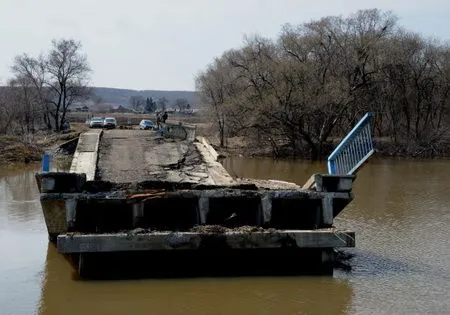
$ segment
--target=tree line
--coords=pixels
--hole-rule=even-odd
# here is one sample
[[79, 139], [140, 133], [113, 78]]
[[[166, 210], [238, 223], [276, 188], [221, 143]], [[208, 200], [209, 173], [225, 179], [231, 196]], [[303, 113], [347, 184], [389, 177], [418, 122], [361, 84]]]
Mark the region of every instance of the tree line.
[[66, 119], [66, 114], [71, 105], [88, 99], [91, 95], [89, 84], [91, 70], [86, 57], [81, 50], [81, 43], [71, 39], [52, 40], [51, 50], [36, 57], [25, 54], [17, 55], [11, 67], [13, 75], [6, 86], [0, 88], [0, 133], [27, 134], [34, 133], [36, 129], [45, 128], [60, 131]]
[[275, 156], [307, 156], [316, 160], [329, 153], [339, 139], [368, 111], [374, 112], [373, 135], [380, 145], [385, 144], [395, 153], [432, 156], [450, 152], [449, 138], [450, 112], [449, 94], [450, 56], [449, 45], [403, 29], [397, 25], [397, 18], [390, 12], [372, 9], [359, 11], [346, 17], [331, 16], [298, 25], [284, 25], [277, 39], [269, 39], [257, 35], [245, 38], [242, 48], [227, 50], [196, 77], [196, 88], [203, 102], [213, 109], [221, 145], [225, 146], [228, 137], [243, 135], [251, 142], [269, 146]]
[[[169, 104], [169, 100], [164, 97], [159, 97], [156, 101], [151, 97], [144, 98], [142, 95], [130, 96], [129, 102], [130, 108], [137, 112], [152, 113], [159, 111], [163, 112], [166, 111]], [[173, 102], [172, 107], [181, 111], [187, 109], [191, 109], [191, 106], [186, 98], [178, 98]]]

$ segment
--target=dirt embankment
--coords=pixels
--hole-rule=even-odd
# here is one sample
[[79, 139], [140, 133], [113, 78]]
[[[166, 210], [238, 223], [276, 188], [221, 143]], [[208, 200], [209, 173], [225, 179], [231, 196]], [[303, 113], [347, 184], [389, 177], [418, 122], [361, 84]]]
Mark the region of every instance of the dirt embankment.
[[41, 160], [44, 151], [55, 151], [59, 145], [70, 140], [77, 138], [82, 131], [86, 129], [84, 126], [75, 124], [70, 132], [66, 133], [58, 133], [43, 131], [39, 131], [32, 135], [23, 136], [13, 135], [0, 135], [0, 163], [5, 164], [16, 164], [36, 162]]
[[[438, 158], [450, 158], [450, 138], [443, 138], [438, 141], [432, 142], [415, 143], [397, 142], [387, 138], [373, 138], [376, 155], [380, 157], [395, 157], [409, 159]], [[277, 152], [273, 149], [270, 143], [259, 141], [248, 137], [238, 136], [227, 138], [225, 147], [220, 147], [220, 143], [218, 137], [211, 134], [204, 135], [209, 139], [212, 145], [221, 156], [259, 157], [280, 158], [278, 159], [289, 158], [294, 158], [293, 149], [287, 144], [278, 143]], [[325, 159], [339, 143], [341, 139], [339, 138], [327, 144], [326, 149], [323, 153], [322, 159]], [[305, 159], [309, 159], [311, 155], [308, 147], [304, 146], [303, 148], [299, 148], [295, 155], [298, 158]]]
[[43, 151], [36, 143], [31, 143], [24, 140], [16, 136], [0, 136], [0, 163], [4, 164], [17, 163], [27, 163], [39, 160]]

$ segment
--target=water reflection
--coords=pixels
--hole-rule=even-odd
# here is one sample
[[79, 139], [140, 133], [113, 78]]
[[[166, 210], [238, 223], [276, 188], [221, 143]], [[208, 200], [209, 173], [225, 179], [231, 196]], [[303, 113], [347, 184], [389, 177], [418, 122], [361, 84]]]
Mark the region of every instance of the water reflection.
[[56, 252], [54, 246], [48, 245], [45, 272], [39, 311], [42, 314], [60, 314], [63, 309], [65, 314], [151, 314], [306, 314], [344, 314], [350, 306], [352, 294], [351, 288], [347, 280], [341, 280], [330, 277], [292, 277], [222, 278], [169, 279], [130, 281], [83, 281], [74, 279], [73, 270], [69, 262]]
[[0, 247], [1, 251], [0, 266], [0, 314], [32, 314], [39, 299], [40, 282], [43, 270], [43, 263], [45, 259], [45, 248], [47, 241], [45, 226], [41, 211], [38, 193], [34, 178], [35, 165], [31, 165], [21, 170], [11, 168], [5, 169], [0, 169]]
[[[0, 202], [2, 205], [3, 211], [7, 211], [8, 224], [15, 224], [39, 218], [38, 211], [40, 211], [40, 205], [38, 197], [36, 194], [36, 184], [34, 178], [33, 172], [22, 172], [13, 176], [7, 176], [0, 179]], [[36, 225], [30, 224], [29, 227], [33, 227]]]
[[275, 160], [268, 158], [227, 158], [222, 161], [223, 166], [234, 176], [244, 178], [273, 179], [278, 179], [293, 182], [301, 185], [305, 183], [313, 173], [326, 172], [326, 165], [323, 163], [314, 163], [291, 160]]
[[[355, 185], [355, 199], [337, 218], [336, 225], [356, 231], [356, 248], [352, 250], [351, 272], [336, 270], [333, 277], [264, 277], [132, 280], [122, 281], [81, 281], [76, 279], [72, 265], [49, 244], [34, 177], [34, 173], [39, 166], [30, 166], [20, 170], [0, 169], [0, 314], [121, 314], [125, 313], [142, 314], [156, 313], [161, 314], [337, 314], [444, 314], [450, 307], [450, 249], [448, 245], [450, 218], [450, 180], [447, 175], [450, 170], [450, 163], [443, 161], [402, 161], [373, 159], [358, 175]], [[223, 163], [240, 177], [275, 178], [303, 184], [312, 173], [325, 171], [325, 165], [254, 159], [228, 159]]]
[[[352, 269], [349, 273], [335, 272], [335, 277], [350, 280], [354, 294], [350, 313], [417, 314], [432, 313], [441, 314], [450, 308], [450, 261], [450, 247], [448, 246], [450, 217], [448, 207], [450, 203], [450, 179], [447, 174], [450, 170], [450, 162], [443, 160], [431, 160], [415, 161], [373, 158], [358, 174], [354, 186], [355, 199], [335, 220], [335, 226], [356, 231], [356, 248], [345, 251], [355, 253], [350, 263]], [[231, 168], [240, 177], [276, 178], [303, 184], [312, 172], [324, 172], [325, 163], [305, 166], [298, 162], [246, 159], [229, 159], [224, 165]]]

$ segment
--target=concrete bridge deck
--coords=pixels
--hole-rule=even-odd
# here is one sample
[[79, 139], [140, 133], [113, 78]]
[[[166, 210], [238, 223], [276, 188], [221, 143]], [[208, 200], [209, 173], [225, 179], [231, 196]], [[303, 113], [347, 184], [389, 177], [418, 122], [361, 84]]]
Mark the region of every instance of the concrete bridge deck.
[[101, 133], [102, 131], [98, 129], [94, 129], [80, 135], [78, 142], [77, 148], [74, 154], [71, 165], [70, 172], [75, 173], [85, 173], [87, 180], [94, 180], [95, 178], [98, 155], [98, 150], [100, 139]]
[[81, 134], [69, 173], [44, 173], [36, 175], [49, 236], [61, 253], [79, 255], [79, 273], [83, 270], [82, 258], [84, 254], [108, 252], [155, 251], [180, 249], [199, 250], [214, 250], [221, 246], [230, 250], [279, 248], [294, 249], [315, 248], [324, 253], [325, 260], [330, 259], [330, 250], [335, 247], [355, 247], [354, 232], [341, 231], [333, 226], [333, 220], [353, 198], [351, 191], [354, 176], [331, 176], [316, 174], [314, 190], [304, 189], [296, 184], [273, 180], [233, 179], [217, 160], [217, 153], [204, 138], [194, 136], [193, 132], [183, 132], [183, 127], [175, 126], [172, 132], [164, 134], [146, 130], [94, 130]]
[[211, 185], [218, 183], [216, 182], [233, 184], [233, 179], [222, 171], [220, 178], [209, 171], [207, 152], [202, 149], [201, 141], [195, 142], [186, 139], [168, 138], [160, 136], [156, 131], [140, 130], [104, 130], [99, 147], [99, 157], [97, 167], [97, 179], [112, 182], [137, 182], [150, 180], [154, 181], [187, 182]]

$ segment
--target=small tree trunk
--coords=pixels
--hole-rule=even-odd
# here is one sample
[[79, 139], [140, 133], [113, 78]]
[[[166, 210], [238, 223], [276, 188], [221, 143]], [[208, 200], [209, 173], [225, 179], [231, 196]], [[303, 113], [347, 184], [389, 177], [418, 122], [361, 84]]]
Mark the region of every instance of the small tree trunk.
[[48, 130], [51, 130], [52, 128], [50, 117], [50, 116], [47, 111], [45, 114], [44, 112], [44, 122]]
[[223, 126], [221, 127], [220, 128], [220, 147], [224, 147], [225, 145], [225, 134]]
[[310, 145], [310, 149], [311, 149], [310, 153], [310, 157], [312, 161], [318, 161], [319, 159], [319, 151], [316, 145]]
[[58, 118], [59, 114], [58, 112], [58, 116], [57, 114], [54, 118], [55, 127], [55, 131], [58, 132], [60, 131], [59, 120]]

